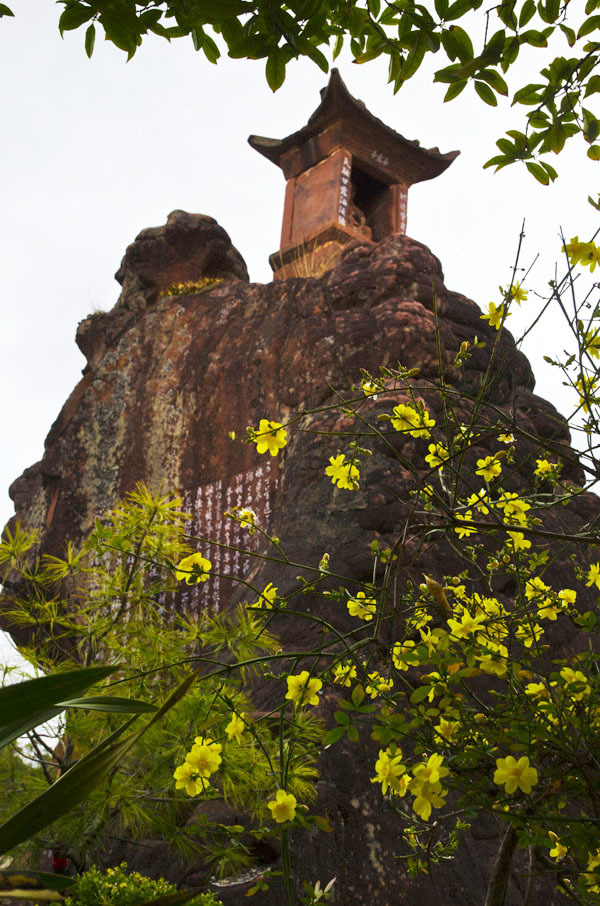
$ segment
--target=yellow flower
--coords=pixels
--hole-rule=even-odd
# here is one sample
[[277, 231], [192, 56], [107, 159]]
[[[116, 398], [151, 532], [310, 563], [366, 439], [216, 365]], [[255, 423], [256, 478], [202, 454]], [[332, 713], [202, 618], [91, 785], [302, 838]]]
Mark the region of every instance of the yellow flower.
[[357, 490], [359, 486], [359, 471], [356, 465], [351, 461], [346, 459], [344, 454], [340, 454], [329, 458], [330, 465], [326, 467], [325, 472], [327, 476], [331, 477], [332, 483], [342, 489]]
[[383, 796], [390, 789], [391, 793], [403, 797], [408, 787], [409, 779], [406, 771], [406, 767], [402, 762], [402, 751], [397, 748], [391, 749], [379, 750], [379, 757], [375, 765], [376, 776], [371, 779], [371, 783], [381, 783]]
[[415, 641], [409, 640], [403, 643], [397, 642], [393, 645], [392, 656], [394, 666], [397, 670], [404, 671], [408, 670], [409, 666], [414, 663], [418, 663], [418, 655], [415, 655]]
[[593, 244], [588, 242], [580, 242], [577, 236], [574, 236], [562, 249], [568, 256], [571, 265], [575, 265], [581, 261], [589, 252]]
[[434, 444], [433, 443], [428, 445], [429, 454], [425, 456], [426, 463], [432, 468], [438, 467], [441, 469], [446, 461], [449, 459], [449, 454], [447, 449], [440, 443]]
[[539, 477], [544, 477], [548, 475], [558, 473], [560, 466], [558, 463], [552, 463], [545, 459], [536, 459], [537, 466], [533, 473]]
[[240, 509], [238, 513], [241, 528], [248, 528], [250, 536], [254, 534], [258, 519], [256, 512], [250, 508], [246, 507]]
[[501, 463], [496, 455], [483, 458], [477, 460], [477, 468], [474, 474], [481, 475], [486, 481], [490, 481], [501, 473], [502, 469]]
[[590, 404], [595, 404], [595, 391], [599, 380], [595, 377], [586, 377], [584, 374], [580, 379], [574, 382], [574, 387], [580, 392], [579, 403], [582, 407], [584, 412], [588, 413], [590, 410]]
[[420, 763], [413, 768], [413, 780], [411, 783], [411, 791], [415, 793], [419, 786], [426, 784], [434, 784], [449, 774], [449, 769], [443, 766], [443, 756], [435, 753], [428, 758], [427, 763]]
[[387, 680], [376, 671], [368, 674], [369, 683], [365, 687], [365, 691], [372, 699], [376, 698], [378, 694], [384, 694], [390, 691], [393, 687], [393, 681], [391, 678]]
[[175, 789], [184, 789], [188, 796], [194, 796], [203, 793], [210, 785], [208, 781], [200, 775], [196, 768], [192, 763], [186, 761], [176, 768], [173, 776], [176, 781]]
[[209, 577], [209, 572], [212, 567], [211, 562], [205, 558], [199, 553], [195, 553], [182, 559], [176, 568], [175, 576], [177, 580], [185, 580], [187, 584], [199, 583], [206, 581]]
[[251, 605], [247, 605], [251, 608], [272, 609], [276, 597], [279, 589], [271, 583], [268, 583], [260, 596], [258, 601]]
[[533, 699], [550, 699], [550, 693], [543, 683], [539, 683], [528, 683], [525, 690], [526, 695]]
[[309, 672], [305, 670], [297, 675], [291, 675], [287, 677], [288, 690], [285, 697], [300, 706], [311, 705], [319, 705], [319, 700], [317, 693], [322, 687], [322, 681], [317, 678], [310, 678]]
[[435, 726], [436, 734], [436, 742], [443, 744], [452, 741], [460, 725], [460, 721], [454, 721], [441, 717], [439, 724]]
[[488, 312], [480, 316], [481, 319], [488, 320], [491, 327], [495, 327], [498, 331], [502, 325], [503, 319], [509, 317], [510, 313], [505, 311], [505, 306], [501, 303], [497, 308], [494, 302], [490, 302], [488, 306]]
[[482, 613], [474, 617], [465, 609], [460, 617], [460, 621], [450, 618], [446, 621], [454, 638], [463, 639], [473, 634], [481, 628], [481, 623], [486, 619], [486, 615]]
[[529, 765], [529, 760], [527, 756], [521, 756], [517, 761], [512, 755], [505, 758], [496, 759], [497, 768], [494, 775], [494, 783], [500, 786], [504, 785], [505, 791], [508, 795], [512, 795], [518, 788], [524, 793], [529, 794], [532, 788], [538, 781], [538, 777], [537, 770]]
[[429, 429], [435, 425], [435, 419], [430, 418], [428, 411], [423, 408], [418, 410], [411, 406], [403, 404], [400, 404], [392, 409], [395, 417], [391, 419], [392, 426], [398, 431], [404, 433], [408, 432], [411, 436], [416, 438], [423, 437], [429, 437], [431, 433]]
[[246, 724], [243, 718], [245, 717], [245, 712], [241, 712], [238, 717], [237, 713], [232, 714], [231, 720], [225, 728], [225, 731], [229, 740], [234, 740], [239, 744], [243, 733], [246, 728]]
[[600, 589], [600, 561], [595, 564], [591, 564], [588, 573], [588, 581], [586, 582], [586, 586], [596, 585], [597, 588]]
[[365, 621], [371, 621], [376, 611], [376, 600], [370, 597], [366, 597], [363, 592], [358, 592], [355, 598], [350, 599], [347, 603], [347, 607], [350, 615], [355, 616]]
[[493, 642], [480, 635], [477, 639], [478, 644], [482, 646], [484, 653], [476, 655], [476, 659], [480, 661], [480, 668], [483, 672], [499, 676], [504, 676], [508, 668], [508, 649], [500, 643]]
[[334, 668], [334, 677], [333, 682], [336, 684], [342, 685], [346, 687], [350, 687], [353, 679], [357, 676], [356, 668], [353, 664], [339, 663]]
[[589, 266], [592, 273], [595, 270], [596, 264], [600, 263], [600, 247], [596, 246], [594, 242], [587, 243], [588, 248], [584, 252], [581, 257], [581, 263], [586, 266]]
[[[587, 681], [587, 677], [581, 671], [566, 667], [560, 671], [561, 678], [565, 681], [565, 685], [574, 701], [579, 701], [588, 696], [589, 696], [591, 689]], [[570, 692], [569, 687], [575, 685], [577, 692]]]
[[523, 289], [522, 290], [520, 282], [515, 284], [512, 284], [509, 290], [509, 298], [515, 301], [520, 304], [520, 302], [526, 300], [529, 292]]
[[365, 396], [371, 397], [376, 401], [378, 392], [382, 389], [378, 384], [373, 381], [369, 379], [363, 379], [361, 386]]
[[564, 610], [568, 610], [571, 606], [575, 604], [577, 595], [577, 591], [570, 589], [563, 589], [558, 592], [558, 597]]
[[419, 786], [413, 791], [413, 782], [411, 782], [409, 789], [416, 794], [412, 806], [413, 810], [420, 816], [422, 820], [427, 821], [431, 815], [432, 807], [439, 808], [445, 806], [445, 799], [442, 797], [447, 794], [442, 789], [441, 783], [427, 783]]
[[482, 488], [478, 492], [474, 492], [467, 500], [467, 504], [470, 508], [474, 506], [477, 511], [485, 515], [489, 514], [489, 506], [490, 502], [488, 498], [486, 489]]
[[515, 439], [514, 434], [510, 433], [503, 433], [498, 435], [498, 440], [503, 443], [508, 444], [514, 443]]
[[536, 640], [536, 643], [544, 632], [543, 628], [539, 624], [535, 623], [533, 625], [525, 624], [519, 625], [515, 634], [517, 639], [518, 639], [523, 643], [525, 647], [530, 648]]
[[585, 344], [584, 351], [594, 358], [600, 358], [600, 332], [597, 328], [586, 332], [584, 336]]
[[268, 808], [271, 810], [273, 819], [278, 823], [283, 823], [287, 821], [292, 821], [295, 817], [297, 801], [295, 797], [284, 790], [279, 789], [276, 794], [276, 798], [268, 803]]
[[554, 845], [549, 854], [551, 858], [555, 859], [555, 861], [561, 861], [568, 851], [566, 846], [560, 843], [558, 835], [549, 830], [548, 835], [551, 841]]
[[433, 652], [438, 648], [443, 651], [447, 649], [447, 645], [448, 633], [444, 630], [440, 628], [436, 628], [432, 630], [428, 627], [424, 630], [418, 626], [422, 642], [427, 646], [428, 652], [428, 656], [431, 658]]
[[210, 738], [196, 737], [195, 742], [191, 750], [186, 756], [186, 762], [192, 765], [195, 769], [199, 776], [207, 778], [218, 770], [221, 760], [222, 745], [214, 742]]
[[281, 449], [287, 445], [287, 432], [280, 423], [261, 418], [258, 429], [249, 429], [252, 441], [257, 444], [257, 453], [262, 454], [268, 451], [272, 456], [276, 456]]
[[[477, 528], [467, 525], [455, 526], [454, 530], [458, 535], [460, 540], [464, 537], [469, 537], [477, 532]], [[462, 522], [471, 522], [472, 518], [472, 510], [467, 510], [463, 516], [459, 513], [454, 514], [456, 519]]]
[[509, 530], [508, 535], [511, 540], [514, 551], [526, 550], [531, 547], [531, 541], [525, 538], [524, 534], [520, 532], [510, 532]]
[[499, 508], [504, 510], [504, 521], [521, 525], [526, 525], [527, 521], [526, 512], [532, 507], [526, 500], [519, 498], [518, 494], [510, 492], [503, 492], [496, 504]]

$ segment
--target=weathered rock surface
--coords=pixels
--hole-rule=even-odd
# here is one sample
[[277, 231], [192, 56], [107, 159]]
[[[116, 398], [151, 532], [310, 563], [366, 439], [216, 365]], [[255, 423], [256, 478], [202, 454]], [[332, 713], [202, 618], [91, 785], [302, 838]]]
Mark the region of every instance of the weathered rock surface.
[[[265, 463], [252, 446], [230, 441], [228, 431], [235, 430], [239, 438], [263, 417], [285, 422], [295, 411], [335, 403], [331, 387], [347, 390], [365, 368], [376, 374], [380, 365], [419, 367], [423, 381], [439, 375], [434, 306], [439, 319], [442, 363], [450, 366], [464, 339], [487, 338], [487, 349], [477, 349], [461, 371], [450, 372], [451, 387], [476, 395], [494, 342], [504, 367], [494, 369], [494, 385], [487, 402], [532, 436], [519, 442], [520, 462], [539, 438], [565, 461], [564, 475], [577, 483], [581, 474], [566, 428], [553, 406], [535, 395], [532, 370], [508, 333], [489, 329], [474, 302], [445, 288], [440, 263], [424, 245], [401, 235], [376, 243], [358, 241], [345, 248], [338, 266], [318, 279], [291, 279], [267, 285], [249, 284], [242, 259], [213, 218], [174, 212], [165, 227], [143, 231], [127, 251], [117, 276], [124, 290], [111, 313], [91, 316], [78, 327], [78, 342], [89, 360], [84, 374], [49, 432], [43, 459], [14, 482], [11, 489], [17, 517], [26, 527], [42, 527], [44, 552], [61, 553], [67, 540], [79, 542], [92, 527], [94, 519], [140, 480], [182, 491], [196, 516], [195, 531], [234, 541], [222, 511], [236, 504], [253, 504], [272, 533], [278, 534], [291, 561], [316, 565], [327, 550], [335, 572], [356, 581], [369, 580], [373, 566], [369, 546], [374, 537], [392, 545], [402, 532], [406, 538], [398, 564], [398, 581], [427, 572], [440, 576], [455, 569], [455, 555], [447, 544], [421, 550], [413, 544], [410, 528], [413, 475], [395, 458], [398, 451], [407, 461], [422, 461], [427, 441], [404, 436], [390, 444], [376, 443], [364, 467], [360, 490], [353, 494], [333, 488], [323, 475], [327, 459], [337, 448], [326, 435], [293, 430], [284, 455]], [[329, 815], [335, 833], [299, 839], [298, 877], [326, 882], [336, 874], [339, 903], [355, 906], [437, 903], [441, 906], [480, 906], [498, 842], [497, 829], [486, 821], [477, 822], [456, 863], [410, 882], [398, 853], [398, 820], [369, 781], [377, 746], [366, 738], [354, 746], [336, 746], [323, 753], [318, 812]], [[132, 866], [194, 879], [194, 866], [180, 867], [155, 844], [147, 867], [141, 855], [128, 854]], [[160, 290], [176, 282], [207, 276], [228, 278], [214, 289], [193, 295], [160, 297]], [[585, 494], [561, 513], [562, 527], [573, 531], [599, 509], [597, 498]], [[246, 567], [259, 588], [273, 580], [284, 594], [295, 585], [298, 570]], [[312, 416], [311, 431], [348, 430], [354, 421], [328, 410]], [[316, 632], [311, 623], [282, 622], [279, 629], [285, 643], [309, 641]], [[331, 613], [328, 599], [307, 596], [301, 604], [308, 613]], [[227, 904], [242, 904], [248, 883], [218, 891]], [[422, 394], [432, 414], [441, 420], [441, 398], [425, 388]], [[523, 902], [525, 883], [514, 879], [507, 901], [516, 906]], [[208, 595], [213, 606], [226, 606], [227, 588], [214, 584]], [[559, 555], [546, 575], [558, 584], [567, 564]], [[390, 402], [367, 400], [361, 412], [372, 418]], [[471, 458], [492, 453], [495, 441], [482, 437]], [[261, 906], [277, 906], [283, 899], [276, 888], [261, 897]], [[270, 704], [273, 683], [257, 690], [259, 705]], [[527, 462], [510, 480], [516, 488], [533, 467]], [[237, 569], [236, 562], [223, 559], [216, 568]], [[323, 712], [336, 707], [330, 694], [323, 701]], [[456, 404], [467, 420], [469, 404]]]

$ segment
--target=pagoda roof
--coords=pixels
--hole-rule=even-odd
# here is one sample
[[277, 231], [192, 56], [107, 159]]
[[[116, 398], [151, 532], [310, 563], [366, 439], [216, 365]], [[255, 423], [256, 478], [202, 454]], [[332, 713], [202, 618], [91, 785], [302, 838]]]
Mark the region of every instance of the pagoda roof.
[[364, 103], [350, 94], [338, 71], [334, 67], [327, 86], [321, 91], [321, 102], [308, 121], [301, 129], [282, 139], [275, 139], [252, 135], [248, 139], [250, 146], [284, 170], [283, 158], [288, 152], [300, 148], [337, 123], [343, 122], [368, 132], [373, 138], [374, 143], [383, 140], [387, 148], [394, 147], [399, 155], [409, 163], [412, 174], [411, 183], [432, 178], [444, 172], [460, 152], [456, 151], [441, 153], [438, 148], [423, 148], [418, 141], [412, 141], [399, 134], [369, 112]]

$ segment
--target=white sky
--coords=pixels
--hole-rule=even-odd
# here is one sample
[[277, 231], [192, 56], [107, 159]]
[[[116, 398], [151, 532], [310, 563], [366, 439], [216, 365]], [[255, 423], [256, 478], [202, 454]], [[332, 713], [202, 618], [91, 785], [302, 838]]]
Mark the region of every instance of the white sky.
[[[281, 171], [246, 145], [249, 133], [281, 138], [301, 127], [317, 105], [327, 78], [312, 62], [290, 63], [285, 85], [274, 95], [264, 80], [264, 62], [222, 60], [215, 67], [194, 51], [190, 40], [148, 39], [130, 63], [110, 43], [98, 40], [92, 61], [84, 55], [82, 30], [59, 37], [57, 23], [61, 8], [48, 0], [13, 0], [15, 19], [0, 19], [0, 200], [0, 304], [2, 308], [0, 355], [3, 430], [0, 451], [0, 523], [4, 524], [14, 511], [6, 490], [13, 479], [42, 456], [45, 435], [79, 377], [85, 361], [73, 342], [77, 323], [95, 309], [110, 309], [120, 290], [113, 277], [126, 247], [143, 227], [164, 223], [169, 212], [176, 208], [213, 215], [227, 231], [245, 259], [253, 281], [269, 281], [268, 254], [278, 249], [285, 186]], [[522, 128], [521, 108], [487, 109], [468, 88], [458, 100], [443, 105], [444, 86], [432, 86], [430, 75], [423, 73], [395, 96], [386, 82], [386, 65], [378, 61], [358, 66], [343, 60], [338, 65], [349, 90], [398, 133], [445, 151], [461, 149], [461, 156], [442, 177], [414, 188], [409, 192], [408, 235], [426, 243], [441, 260], [448, 285], [483, 304], [498, 299], [498, 283], [508, 284], [521, 221], [526, 218], [525, 265], [540, 251], [543, 256], [526, 285], [544, 291], [559, 253], [558, 230], [588, 238], [596, 228], [598, 216], [585, 200], [600, 189], [596, 164], [586, 160], [584, 150], [558, 157], [559, 181], [550, 188], [541, 187], [525, 171], [510, 167], [495, 175], [481, 168], [505, 128]], [[529, 348], [538, 376], [538, 392], [557, 402], [557, 392], [538, 365], [539, 355], [562, 337], [555, 323]], [[536, 302], [530, 301], [520, 323], [523, 327]]]

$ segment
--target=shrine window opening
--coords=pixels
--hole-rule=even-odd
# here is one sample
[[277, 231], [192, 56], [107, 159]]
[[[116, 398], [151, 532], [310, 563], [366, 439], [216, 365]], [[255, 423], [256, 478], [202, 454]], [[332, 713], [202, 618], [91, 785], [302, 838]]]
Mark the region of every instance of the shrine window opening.
[[384, 238], [385, 209], [388, 203], [390, 186], [370, 175], [353, 164], [351, 177], [352, 191], [352, 210], [351, 215], [353, 222], [347, 224], [365, 232], [374, 241], [378, 241]]

